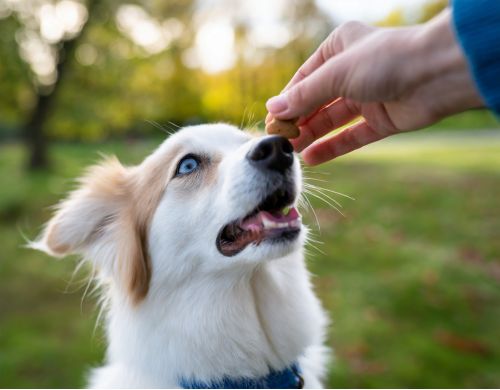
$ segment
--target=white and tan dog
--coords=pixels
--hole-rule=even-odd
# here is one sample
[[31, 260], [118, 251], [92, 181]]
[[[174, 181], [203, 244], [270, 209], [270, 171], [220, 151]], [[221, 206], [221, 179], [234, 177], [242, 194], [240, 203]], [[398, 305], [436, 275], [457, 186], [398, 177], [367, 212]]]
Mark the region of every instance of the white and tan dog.
[[35, 247], [57, 256], [78, 252], [94, 265], [107, 302], [106, 328], [108, 343], [105, 366], [92, 371], [89, 386], [104, 388], [300, 387], [319, 388], [326, 368], [324, 338], [327, 319], [312, 289], [303, 256], [303, 248], [306, 232], [295, 207], [302, 185], [300, 166], [287, 139], [277, 136], [254, 138], [230, 125], [217, 124], [187, 127], [172, 136], [138, 166], [124, 167], [114, 158], [90, 169], [80, 181], [79, 188], [63, 201]]

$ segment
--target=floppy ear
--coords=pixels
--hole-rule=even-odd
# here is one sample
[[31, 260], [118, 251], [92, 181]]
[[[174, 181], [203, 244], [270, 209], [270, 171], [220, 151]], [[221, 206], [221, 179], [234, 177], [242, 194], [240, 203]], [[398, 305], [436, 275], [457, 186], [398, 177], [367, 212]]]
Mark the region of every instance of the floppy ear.
[[126, 196], [125, 192], [126, 170], [115, 158], [109, 158], [100, 164], [89, 168], [84, 176], [78, 180], [78, 188], [70, 194], [68, 198], [60, 203], [57, 207], [57, 211], [44, 230], [41, 241], [42, 247], [48, 253], [57, 256], [61, 256], [72, 253], [80, 253], [84, 254], [94, 245], [105, 238], [109, 228], [117, 218]]
[[133, 195], [129, 185], [129, 171], [115, 158], [109, 158], [97, 166], [91, 167], [79, 181], [79, 187], [58, 205], [56, 213], [48, 223], [40, 239], [33, 247], [55, 256], [62, 256], [72, 253], [77, 253], [92, 261], [103, 274], [118, 279], [132, 294], [134, 301], [144, 297], [147, 292], [149, 284], [149, 262], [146, 245], [146, 230], [138, 226], [135, 220], [133, 210]]

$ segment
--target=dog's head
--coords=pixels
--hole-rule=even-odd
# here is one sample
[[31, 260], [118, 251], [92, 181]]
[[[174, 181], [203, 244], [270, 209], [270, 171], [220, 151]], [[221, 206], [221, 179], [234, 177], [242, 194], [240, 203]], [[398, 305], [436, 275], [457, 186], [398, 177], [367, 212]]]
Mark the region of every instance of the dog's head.
[[139, 165], [134, 167], [124, 167], [114, 158], [90, 169], [80, 181], [79, 188], [70, 194], [69, 198], [61, 203], [55, 215], [49, 223], [36, 247], [59, 257], [69, 253], [80, 253], [93, 262], [103, 278], [110, 278], [137, 302], [146, 296], [149, 289], [167, 282], [178, 282], [196, 272], [205, 274], [250, 269], [259, 263], [284, 256], [300, 248], [303, 240], [301, 220], [295, 206], [302, 184], [299, 164], [293, 153], [291, 144], [285, 138], [274, 136], [255, 138], [229, 125], [216, 124], [188, 127], [173, 135]]

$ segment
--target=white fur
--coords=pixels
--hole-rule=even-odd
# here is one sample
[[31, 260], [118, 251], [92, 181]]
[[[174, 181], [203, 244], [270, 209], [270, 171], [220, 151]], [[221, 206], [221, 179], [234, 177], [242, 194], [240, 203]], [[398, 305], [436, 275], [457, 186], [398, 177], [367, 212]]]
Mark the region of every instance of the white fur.
[[[297, 240], [291, 243], [251, 245], [235, 256], [226, 258], [218, 252], [215, 245], [217, 233], [227, 223], [248, 213], [257, 205], [262, 194], [276, 184], [246, 161], [245, 155], [258, 140], [231, 126], [218, 124], [185, 128], [171, 137], [136, 169], [145, 169], [174, 145], [181, 145], [186, 152], [204, 154], [219, 159], [215, 182], [187, 194], [180, 181], [170, 180], [155, 211], [149, 229], [148, 248], [152, 265], [150, 287], [145, 299], [134, 305], [113, 274], [113, 245], [111, 241], [90, 242], [81, 253], [105, 270], [105, 277], [112, 281], [103, 288], [107, 298], [106, 331], [108, 342], [105, 364], [91, 373], [89, 386], [96, 388], [178, 388], [178, 378], [183, 377], [206, 381], [224, 376], [265, 376], [270, 367], [279, 370], [298, 360], [302, 368], [306, 387], [313, 388], [321, 387], [321, 379], [325, 373], [327, 349], [323, 346], [327, 317], [313, 292], [303, 256], [305, 227]], [[93, 219], [89, 216], [68, 224], [68, 234], [78, 235], [79, 229], [87, 230]], [[293, 174], [298, 191], [302, 186], [299, 164], [295, 160]], [[74, 202], [68, 205], [81, 212], [81, 207]], [[100, 206], [85, 205], [89, 209], [99, 210]]]

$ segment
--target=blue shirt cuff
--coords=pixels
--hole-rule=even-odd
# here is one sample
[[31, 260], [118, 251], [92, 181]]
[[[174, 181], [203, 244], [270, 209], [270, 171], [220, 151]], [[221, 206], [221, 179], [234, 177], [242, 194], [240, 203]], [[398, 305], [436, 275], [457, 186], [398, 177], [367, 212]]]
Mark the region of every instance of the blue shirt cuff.
[[453, 21], [456, 34], [465, 54], [475, 82], [481, 95], [487, 106], [500, 116], [500, 0], [453, 0]]

